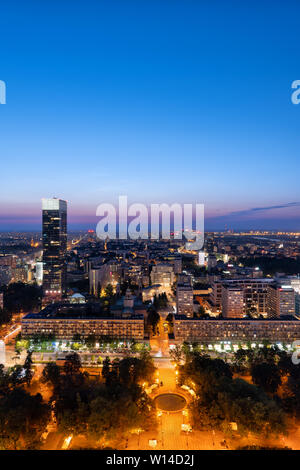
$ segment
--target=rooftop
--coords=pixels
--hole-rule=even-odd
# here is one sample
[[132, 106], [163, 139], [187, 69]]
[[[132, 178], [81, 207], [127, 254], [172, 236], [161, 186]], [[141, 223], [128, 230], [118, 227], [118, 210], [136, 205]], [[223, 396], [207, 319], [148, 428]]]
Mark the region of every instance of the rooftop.
[[244, 321], [244, 322], [248, 321], [253, 322], [261, 322], [282, 321], [297, 321], [298, 323], [299, 319], [295, 316], [291, 315], [282, 316], [275, 318], [223, 318], [225, 317], [220, 318], [216, 317], [204, 318], [195, 318], [187, 317], [184, 315], [176, 315], [175, 313], [174, 318], [175, 320], [180, 321], [184, 320], [191, 321], [199, 321], [203, 322], [212, 321], [223, 321], [227, 322], [230, 321], [239, 322]]
[[[97, 303], [74, 304], [70, 303], [54, 303], [47, 306], [38, 313], [37, 314], [31, 313], [27, 314], [22, 320], [33, 319], [67, 319], [71, 320], [76, 319], [110, 319], [114, 320], [123, 319], [122, 317], [114, 316], [109, 315], [105, 310], [104, 312], [101, 304]], [[131, 319], [137, 320], [138, 319], [143, 319], [143, 314], [135, 314], [130, 317], [125, 319]]]

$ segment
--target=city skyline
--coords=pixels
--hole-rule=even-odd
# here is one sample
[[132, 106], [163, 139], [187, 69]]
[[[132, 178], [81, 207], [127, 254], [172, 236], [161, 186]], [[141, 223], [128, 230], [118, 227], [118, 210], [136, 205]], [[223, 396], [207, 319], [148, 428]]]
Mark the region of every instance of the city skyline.
[[[214, 231], [228, 231], [232, 230], [237, 231], [250, 230], [265, 231], [292, 231], [296, 232], [300, 230], [300, 216], [298, 215], [300, 203], [296, 202], [292, 202], [287, 204], [265, 207], [258, 207], [237, 211], [233, 211], [220, 216], [207, 215], [204, 210], [204, 228], [205, 232]], [[42, 217], [41, 207], [38, 207], [34, 214], [28, 213], [28, 208], [25, 208], [23, 214], [15, 215], [5, 214], [0, 217], [3, 232], [37, 232], [41, 231]], [[82, 214], [77, 214], [72, 207], [72, 202], [68, 201], [70, 209], [68, 216], [68, 226], [71, 231], [85, 231], [90, 229], [95, 231], [100, 218], [90, 213]], [[118, 207], [115, 202], [117, 217], [116, 225], [119, 226], [118, 217]], [[279, 215], [278, 212], [283, 210], [287, 213]], [[146, 207], [150, 213], [150, 204]], [[291, 211], [295, 211], [296, 215], [291, 215]], [[193, 214], [193, 224], [195, 224], [195, 217]], [[128, 224], [132, 218], [128, 217]], [[151, 225], [149, 218], [149, 231]], [[110, 204], [109, 200], [104, 202]], [[39, 201], [41, 203], [44, 198]], [[169, 205], [171, 207], [172, 201]]]
[[[2, 45], [1, 80], [6, 81], [7, 103], [0, 106], [0, 149], [4, 178], [1, 185], [0, 227], [4, 230], [31, 230], [40, 227], [40, 200], [44, 197], [58, 197], [70, 201], [69, 226], [74, 229], [94, 228], [97, 221], [95, 214], [97, 205], [103, 202], [113, 203], [120, 194], [127, 194], [131, 203], [204, 203], [207, 229], [261, 229], [300, 230], [300, 207], [298, 192], [300, 107], [291, 103], [292, 82], [299, 78], [298, 21], [299, 5], [291, 1], [291, 9], [276, 2], [271, 9], [265, 2], [251, 10], [250, 3], [214, 4], [151, 3], [115, 2], [118, 8], [89, 0], [84, 8], [78, 5], [69, 10], [67, 1], [58, 5], [18, 4], [20, 15], [16, 18], [13, 4], [3, 6], [1, 13], [6, 22], [0, 33]], [[69, 21], [61, 21], [66, 13]]]
[[0, 450], [10, 451], [9, 456], [49, 456], [95, 455], [102, 467], [116, 464], [142, 469], [152, 465], [201, 467], [203, 451], [213, 451], [209, 455], [240, 456], [283, 450], [286, 456], [300, 449], [300, 200], [299, 187], [300, 155], [300, 94], [299, 1], [173, 0], [54, 1], [14, 0], [1, 4], [0, 129], [1, 180], [0, 196]]

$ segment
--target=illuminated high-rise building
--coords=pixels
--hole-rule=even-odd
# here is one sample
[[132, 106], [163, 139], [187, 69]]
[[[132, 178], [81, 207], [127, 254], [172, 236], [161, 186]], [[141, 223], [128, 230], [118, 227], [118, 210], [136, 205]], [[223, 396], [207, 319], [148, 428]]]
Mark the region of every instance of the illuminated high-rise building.
[[201, 267], [205, 266], [205, 257], [206, 259], [204, 251], [199, 251], [198, 256], [198, 265]]
[[65, 260], [67, 248], [67, 205], [66, 201], [54, 198], [42, 200], [42, 215], [43, 219], [42, 223], [43, 251], [43, 289], [44, 301], [48, 302], [60, 300], [65, 293], [66, 289], [66, 260]]
[[289, 285], [283, 285], [275, 283], [269, 285], [268, 290], [268, 316], [272, 318], [273, 317], [279, 317], [291, 315], [295, 315], [295, 292], [293, 288]]
[[193, 317], [193, 290], [191, 276], [185, 275], [179, 275], [177, 284], [176, 295], [176, 302], [177, 314], [181, 315], [185, 315], [187, 317]]
[[222, 285], [222, 313], [224, 318], [243, 318], [244, 302], [244, 295], [243, 288], [238, 286], [230, 285]]
[[42, 261], [38, 261], [36, 262], [35, 271], [35, 278], [38, 285], [41, 285], [43, 280], [43, 263]]

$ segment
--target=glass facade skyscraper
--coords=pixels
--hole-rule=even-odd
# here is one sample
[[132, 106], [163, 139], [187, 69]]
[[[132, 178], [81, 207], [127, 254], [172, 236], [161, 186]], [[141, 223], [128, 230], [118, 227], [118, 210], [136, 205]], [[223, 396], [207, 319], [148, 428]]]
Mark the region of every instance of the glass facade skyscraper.
[[56, 198], [42, 199], [42, 218], [43, 258], [43, 296], [50, 302], [60, 300], [66, 291], [66, 263], [67, 239], [67, 202]]

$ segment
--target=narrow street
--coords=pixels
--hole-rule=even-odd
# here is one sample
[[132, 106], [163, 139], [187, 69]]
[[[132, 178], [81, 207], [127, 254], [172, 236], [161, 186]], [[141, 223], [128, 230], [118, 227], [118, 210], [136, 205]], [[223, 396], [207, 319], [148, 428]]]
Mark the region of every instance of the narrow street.
[[166, 315], [160, 315], [160, 320], [157, 326], [159, 334], [154, 336], [151, 334], [150, 340], [151, 354], [154, 358], [155, 360], [155, 357], [164, 357], [169, 358], [169, 343], [168, 332], [166, 328], [164, 327], [165, 319]]

